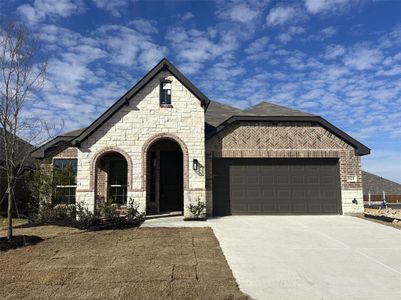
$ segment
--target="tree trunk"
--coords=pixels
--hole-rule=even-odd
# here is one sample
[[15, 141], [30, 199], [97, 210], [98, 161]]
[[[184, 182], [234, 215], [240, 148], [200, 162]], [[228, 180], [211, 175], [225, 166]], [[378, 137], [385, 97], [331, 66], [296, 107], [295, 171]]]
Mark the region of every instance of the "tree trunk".
[[12, 218], [12, 212], [13, 204], [11, 184], [8, 181], [8, 190], [7, 188], [8, 194], [8, 214], [7, 212], [8, 219], [7, 233], [7, 237], [8, 241], [11, 241], [13, 237]]

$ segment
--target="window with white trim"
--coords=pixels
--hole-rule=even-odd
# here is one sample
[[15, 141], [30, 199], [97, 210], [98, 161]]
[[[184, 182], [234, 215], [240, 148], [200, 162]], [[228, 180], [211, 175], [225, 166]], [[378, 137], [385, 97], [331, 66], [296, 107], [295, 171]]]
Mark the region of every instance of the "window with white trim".
[[53, 204], [75, 204], [76, 196], [76, 189], [77, 181], [76, 183], [77, 171], [77, 159], [53, 159], [53, 175], [55, 182], [56, 187], [55, 192], [53, 196]]

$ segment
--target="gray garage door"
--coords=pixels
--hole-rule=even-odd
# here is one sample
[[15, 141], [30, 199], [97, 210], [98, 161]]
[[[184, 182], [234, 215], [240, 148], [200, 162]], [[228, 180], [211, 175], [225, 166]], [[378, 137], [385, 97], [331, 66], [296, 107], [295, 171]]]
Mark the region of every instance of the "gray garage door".
[[215, 215], [244, 214], [341, 214], [340, 180], [338, 163], [338, 159], [213, 159], [213, 207]]

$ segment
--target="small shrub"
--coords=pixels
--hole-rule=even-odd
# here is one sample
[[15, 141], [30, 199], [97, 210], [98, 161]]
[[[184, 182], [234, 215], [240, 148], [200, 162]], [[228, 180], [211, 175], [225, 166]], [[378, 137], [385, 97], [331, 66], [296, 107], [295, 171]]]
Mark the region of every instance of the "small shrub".
[[42, 203], [40, 209], [37, 214], [30, 215], [30, 221], [37, 224], [69, 224], [74, 222], [76, 213], [74, 205], [58, 205], [54, 206], [48, 201]]
[[143, 212], [139, 211], [139, 203], [136, 203], [133, 198], [130, 198], [128, 202], [127, 211], [126, 221], [127, 219], [128, 223], [143, 222], [145, 218], [145, 216]]
[[95, 214], [90, 211], [81, 203], [77, 203], [75, 207], [76, 207], [76, 221], [80, 226], [81, 227], [86, 228], [94, 226], [100, 223], [100, 219], [94, 215]]
[[116, 206], [114, 206], [111, 200], [112, 199], [106, 199], [105, 201], [101, 201], [101, 202], [99, 205], [99, 212], [101, 217], [107, 220], [113, 220], [119, 218], [120, 216], [116, 208]]
[[199, 198], [198, 198], [196, 203], [194, 204], [190, 203], [188, 206], [189, 211], [190, 211], [194, 218], [198, 219], [206, 217], [205, 216], [206, 203]]

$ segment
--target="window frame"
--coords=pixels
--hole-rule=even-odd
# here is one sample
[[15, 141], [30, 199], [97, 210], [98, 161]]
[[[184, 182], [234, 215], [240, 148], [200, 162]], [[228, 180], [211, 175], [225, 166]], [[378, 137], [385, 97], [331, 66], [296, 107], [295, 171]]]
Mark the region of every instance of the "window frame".
[[[160, 88], [159, 99], [159, 103], [161, 107], [171, 107], [172, 105], [172, 82], [171, 80], [163, 79], [164, 80], [160, 80]], [[170, 89], [165, 89], [163, 87], [164, 84], [170, 84]], [[169, 94], [164, 92], [165, 90], [167, 91], [169, 90], [170, 92]], [[168, 96], [169, 96], [169, 100], [164, 98]]]
[[[60, 184], [56, 184], [55, 187], [54, 195], [52, 195], [52, 203], [55, 205], [72, 205], [76, 204], [76, 197], [77, 179], [78, 163], [78, 159], [76, 158], [64, 157], [57, 157], [52, 159], [52, 169], [53, 175], [54, 177], [54, 172], [58, 169], [56, 166], [56, 162], [59, 161], [74, 161], [73, 168], [74, 173], [73, 175], [74, 181], [73, 179], [73, 184]], [[68, 189], [68, 194], [64, 193], [60, 194], [62, 195], [58, 195], [57, 190]], [[65, 196], [69, 200], [67, 201], [64, 201]], [[63, 200], [59, 200], [56, 198], [60, 197]], [[69, 201], [71, 198], [74, 201]], [[71, 190], [73, 190], [73, 193], [71, 193]], [[64, 164], [62, 168], [66, 167], [64, 166]]]
[[[108, 196], [111, 201], [112, 204], [117, 205], [126, 205], [128, 197], [127, 198], [128, 178], [128, 164], [126, 160], [124, 159], [115, 159], [111, 158], [109, 162], [109, 172], [107, 180], [107, 192]], [[125, 179], [125, 184], [117, 183], [119, 182], [112, 183], [113, 179], [114, 178], [118, 178], [115, 176], [111, 177], [111, 163], [114, 161], [123, 161], [125, 164], [126, 172], [125, 176], [119, 176]], [[123, 200], [122, 202], [118, 201], [115, 201], [113, 196], [119, 197], [123, 196]], [[115, 190], [117, 191], [120, 187], [122, 190], [122, 194], [118, 193], [113, 193], [110, 191]]]

